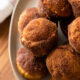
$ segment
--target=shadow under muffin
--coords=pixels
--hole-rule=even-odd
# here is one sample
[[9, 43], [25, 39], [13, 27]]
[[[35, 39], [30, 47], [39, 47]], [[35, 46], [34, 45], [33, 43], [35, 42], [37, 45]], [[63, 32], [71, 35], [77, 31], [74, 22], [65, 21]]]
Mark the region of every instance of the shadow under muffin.
[[60, 26], [64, 35], [67, 37], [68, 37], [68, 25], [75, 19], [73, 15], [68, 18], [64, 18], [59, 20]]

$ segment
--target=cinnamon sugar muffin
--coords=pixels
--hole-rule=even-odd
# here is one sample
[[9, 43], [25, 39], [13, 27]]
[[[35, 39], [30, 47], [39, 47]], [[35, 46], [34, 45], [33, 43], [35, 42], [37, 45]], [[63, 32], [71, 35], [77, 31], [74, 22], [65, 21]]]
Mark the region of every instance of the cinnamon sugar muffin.
[[48, 18], [48, 17], [44, 15], [40, 15], [37, 8], [29, 8], [25, 10], [21, 13], [18, 23], [18, 30], [21, 35], [23, 32], [24, 27], [32, 20], [36, 18], [43, 17]]
[[45, 77], [48, 72], [46, 66], [45, 65], [44, 58], [38, 58], [34, 57], [34, 54], [33, 56], [32, 52], [25, 48], [21, 48], [18, 50], [16, 62], [17, 63], [17, 67], [19, 71], [22, 75], [24, 78], [31, 80], [40, 80], [41, 78]]
[[39, 9], [41, 14], [46, 14], [50, 16], [57, 17], [68, 17], [72, 14], [72, 10], [70, 5], [67, 0], [40, 0], [38, 9]]
[[68, 27], [68, 36], [70, 45], [74, 48], [76, 52], [80, 53], [80, 17], [76, 18]]
[[34, 55], [40, 57], [38, 56], [43, 56], [48, 54], [53, 47], [55, 47], [55, 46], [57, 43], [57, 27], [55, 23], [48, 20], [49, 19], [41, 18], [37, 18], [39, 19], [35, 19], [29, 22], [29, 24], [24, 28], [23, 33], [20, 38], [20, 42], [26, 47], [31, 50], [34, 54]]
[[79, 80], [80, 78], [80, 56], [77, 54], [76, 53], [70, 45], [65, 45], [57, 47], [55, 50], [53, 50], [51, 54], [50, 53], [46, 60], [46, 64], [49, 71], [52, 76], [52, 79], [50, 80]]
[[73, 12], [75, 17], [76, 18], [80, 16], [80, 0], [68, 0], [72, 7]]

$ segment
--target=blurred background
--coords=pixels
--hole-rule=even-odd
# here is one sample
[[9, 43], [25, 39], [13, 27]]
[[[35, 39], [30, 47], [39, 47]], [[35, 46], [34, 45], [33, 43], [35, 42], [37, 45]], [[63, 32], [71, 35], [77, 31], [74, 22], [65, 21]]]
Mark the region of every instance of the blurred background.
[[9, 59], [8, 52], [8, 39], [9, 29], [10, 25], [9, 27], [10, 24], [10, 21], [13, 10], [15, 6], [17, 0], [0, 0], [0, 80], [15, 80], [15, 78], [12, 71]]

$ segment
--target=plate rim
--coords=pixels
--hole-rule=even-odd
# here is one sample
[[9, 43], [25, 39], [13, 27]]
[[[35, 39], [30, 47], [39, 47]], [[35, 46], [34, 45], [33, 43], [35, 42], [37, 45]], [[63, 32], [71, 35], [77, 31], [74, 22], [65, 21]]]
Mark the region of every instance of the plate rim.
[[10, 24], [9, 30], [8, 41], [8, 51], [9, 59], [11, 66], [12, 71], [14, 76], [16, 80], [18, 80], [18, 76], [17, 78], [16, 73], [13, 67], [13, 65], [11, 57], [11, 51], [12, 53], [11, 48], [11, 38], [12, 26], [14, 17], [15, 11], [17, 7], [19, 2], [21, 1], [19, 0], [17, 0], [14, 8], [12, 14]]

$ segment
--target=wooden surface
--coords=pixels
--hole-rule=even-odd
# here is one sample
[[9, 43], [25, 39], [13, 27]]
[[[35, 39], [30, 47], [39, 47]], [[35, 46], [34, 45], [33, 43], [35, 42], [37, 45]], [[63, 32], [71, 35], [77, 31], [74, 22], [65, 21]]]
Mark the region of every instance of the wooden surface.
[[9, 28], [10, 20], [10, 16], [7, 20], [6, 18], [6, 21], [1, 24], [0, 25], [0, 80], [15, 80], [15, 78], [12, 71], [9, 59], [8, 52], [8, 38]]

